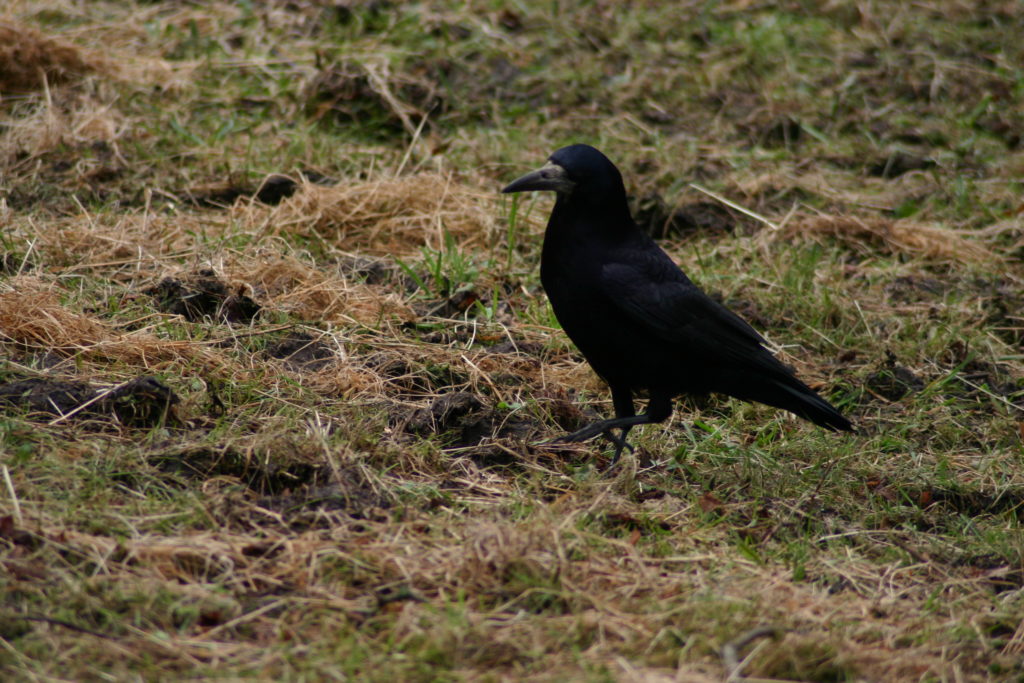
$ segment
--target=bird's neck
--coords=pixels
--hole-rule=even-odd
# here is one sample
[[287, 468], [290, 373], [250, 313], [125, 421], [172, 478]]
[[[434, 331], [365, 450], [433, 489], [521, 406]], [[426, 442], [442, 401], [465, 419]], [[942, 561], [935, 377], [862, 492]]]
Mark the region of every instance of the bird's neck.
[[561, 237], [571, 240], [593, 240], [598, 239], [614, 241], [631, 238], [637, 230], [636, 226], [631, 216], [625, 196], [615, 193], [608, 196], [559, 195], [549, 221], [547, 239]]

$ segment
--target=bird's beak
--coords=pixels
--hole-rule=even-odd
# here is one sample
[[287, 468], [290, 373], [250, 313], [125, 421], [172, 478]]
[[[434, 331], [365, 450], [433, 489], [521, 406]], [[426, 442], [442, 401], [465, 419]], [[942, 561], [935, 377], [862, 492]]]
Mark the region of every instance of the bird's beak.
[[566, 171], [563, 167], [549, 161], [544, 166], [517, 179], [503, 189], [502, 193], [509, 193], [535, 191], [554, 191], [560, 193], [570, 193], [575, 186], [574, 182], [570, 180]]

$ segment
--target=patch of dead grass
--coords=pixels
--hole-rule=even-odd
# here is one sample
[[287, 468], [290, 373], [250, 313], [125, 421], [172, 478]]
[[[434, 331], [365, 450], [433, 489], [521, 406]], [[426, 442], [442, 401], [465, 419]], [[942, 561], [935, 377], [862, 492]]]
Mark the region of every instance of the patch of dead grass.
[[64, 293], [58, 285], [32, 275], [21, 275], [6, 281], [0, 289], [0, 335], [4, 340], [35, 351], [96, 360], [121, 362], [156, 373], [165, 364], [187, 364], [210, 371], [223, 369], [224, 363], [213, 350], [189, 342], [162, 339], [144, 330], [122, 333], [97, 317], [72, 311], [61, 303], [60, 296]]
[[[93, 46], [84, 45], [61, 34], [52, 34], [8, 16], [0, 19], [0, 94], [40, 92], [52, 87], [79, 82], [91, 75], [135, 83], [150, 83], [166, 87], [182, 84], [181, 76], [189, 71], [189, 67], [175, 69], [164, 60], [141, 54], [139, 38], [145, 31], [137, 23], [128, 36], [118, 41], [115, 50], [110, 49], [111, 41], [99, 42]], [[94, 25], [84, 30], [79, 37], [96, 40], [98, 27]], [[109, 39], [109, 32], [100, 28], [99, 34]]]
[[87, 75], [110, 73], [116, 69], [115, 62], [105, 56], [61, 38], [48, 35], [33, 27], [9, 19], [0, 21], [0, 93], [8, 94], [38, 91], [50, 86], [81, 78]]
[[420, 172], [411, 175], [379, 178], [368, 181], [349, 181], [330, 187], [306, 183], [292, 196], [273, 208], [235, 205], [235, 217], [256, 232], [316, 236], [343, 250], [375, 255], [408, 255], [425, 245], [440, 250], [446, 245], [446, 234], [452, 236], [462, 249], [487, 250], [498, 236], [493, 192], [485, 192], [462, 183], [450, 173]]
[[339, 274], [319, 269], [290, 256], [269, 255], [265, 258], [246, 258], [227, 265], [226, 271], [229, 276], [243, 281], [256, 292], [262, 304], [279, 311], [289, 313], [305, 320], [330, 323], [355, 321], [364, 324], [377, 324], [384, 318], [413, 319], [414, 315], [410, 307], [393, 292], [383, 288], [351, 281]]
[[834, 238], [862, 253], [876, 253], [880, 250], [893, 254], [903, 254], [929, 260], [965, 263], [998, 264], [1001, 259], [986, 247], [966, 237], [964, 233], [940, 226], [921, 223], [907, 219], [899, 220], [873, 216], [837, 216], [818, 215], [793, 218], [781, 231], [766, 233], [770, 239], [791, 239], [795, 237], [809, 239]]
[[41, 102], [26, 114], [6, 117], [7, 134], [0, 138], [0, 160], [8, 164], [27, 156], [31, 158], [56, 149], [64, 145], [79, 146], [100, 143], [110, 144], [127, 135], [130, 125], [125, 116], [111, 104], [103, 103], [92, 95], [64, 90], [56, 92], [47, 90]]

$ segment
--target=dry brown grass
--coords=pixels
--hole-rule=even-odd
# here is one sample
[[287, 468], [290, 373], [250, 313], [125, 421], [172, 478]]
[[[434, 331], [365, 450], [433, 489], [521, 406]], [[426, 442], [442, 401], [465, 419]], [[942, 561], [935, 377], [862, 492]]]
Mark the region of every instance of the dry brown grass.
[[38, 91], [92, 74], [108, 73], [115, 69], [117, 62], [97, 53], [55, 36], [50, 36], [31, 26], [10, 20], [2, 20], [0, 24], [0, 95]]
[[441, 249], [446, 245], [445, 233], [451, 235], [462, 249], [477, 250], [488, 248], [500, 235], [495, 216], [494, 194], [460, 182], [452, 173], [422, 172], [398, 177], [384, 176], [361, 182], [346, 181], [330, 187], [307, 183], [293, 196], [277, 207], [259, 210], [243, 205], [236, 207], [236, 217], [251, 231], [268, 234], [317, 236], [339, 249], [377, 255], [406, 255], [416, 253], [421, 245]]
[[10, 129], [0, 145], [0, 159], [6, 166], [27, 165], [26, 156], [30, 159], [65, 145], [112, 144], [127, 134], [129, 126], [124, 116], [113, 106], [87, 94], [46, 90], [42, 102], [27, 115], [6, 119]]
[[83, 31], [64, 34], [45, 31], [17, 19], [11, 13], [0, 17], [0, 95], [32, 93], [67, 84], [76, 84], [92, 76], [134, 83], [171, 87], [183, 85], [179, 74], [187, 74], [191, 65], [183, 65], [175, 69], [166, 61], [152, 56], [140, 38], [145, 35], [144, 15], [118, 25], [92, 26]]
[[68, 293], [57, 284], [37, 276], [23, 275], [6, 281], [0, 287], [0, 335], [6, 341], [31, 352], [60, 354], [69, 357], [80, 357], [100, 364], [123, 363], [151, 373], [182, 363], [207, 371], [223, 370], [223, 362], [213, 350], [189, 342], [161, 339], [144, 329], [123, 333], [97, 317], [73, 311], [61, 304], [60, 297]]
[[833, 216], [794, 216], [781, 231], [766, 233], [767, 237], [774, 239], [791, 239], [795, 237], [814, 239], [830, 237], [863, 254], [878, 253], [901, 254], [934, 261], [983, 264], [996, 267], [1001, 260], [999, 256], [975, 240], [970, 238], [968, 233], [934, 225], [923, 224], [912, 220], [896, 220], [879, 217]]
[[[117, 95], [108, 87], [113, 83], [168, 89], [180, 87], [188, 80], [191, 66], [186, 64], [173, 69], [167, 61], [140, 52], [139, 34], [145, 30], [138, 24], [129, 36], [113, 40], [108, 29], [101, 35], [87, 33], [70, 37], [46, 32], [9, 16], [0, 18], [0, 98], [16, 105], [12, 114], [6, 106], [0, 120], [8, 129], [0, 143], [0, 163], [26, 165], [27, 160], [65, 145], [111, 144], [131, 133], [132, 122], [116, 106]], [[76, 42], [84, 37], [88, 44]]]
[[268, 253], [262, 258], [247, 257], [225, 264], [225, 275], [242, 283], [256, 293], [261, 302], [275, 310], [289, 313], [301, 319], [328, 323], [354, 322], [377, 325], [383, 320], [411, 320], [414, 315], [408, 304], [389, 289], [355, 282], [339, 273], [327, 273], [293, 257], [282, 257]]
[[[1021, 627], [1020, 314], [1019, 150], [1006, 149], [991, 163], [950, 152], [932, 170], [882, 179], [861, 168], [883, 150], [893, 100], [907, 119], [946, 109], [968, 136], [993, 134], [963, 123], [978, 98], [946, 87], [972, 67], [1012, 85], [1013, 69], [974, 41], [954, 58], [912, 30], [918, 15], [983, 16], [994, 25], [1021, 17], [1014, 4], [881, 3], [789, 9], [737, 0], [709, 10], [698, 3], [634, 3], [625, 17], [613, 2], [578, 8], [526, 2], [496, 9], [471, 3], [92, 3], [14, 0], [0, 30], [0, 162], [6, 164], [0, 220], [0, 380], [79, 378], [105, 386], [153, 373], [180, 396], [175, 423], [98, 429], [69, 417], [48, 421], [4, 402], [0, 428], [0, 674], [16, 679], [289, 679], [723, 681], [998, 681], [1020, 676]], [[856, 420], [861, 433], [847, 438], [821, 433], [767, 408], [720, 401], [681, 405], [671, 422], [632, 434], [638, 449], [605, 477], [600, 446], [538, 444], [609, 408], [606, 387], [551, 324], [536, 273], [540, 225], [549, 204], [520, 205], [517, 248], [505, 251], [507, 205], [496, 194], [503, 181], [568, 139], [596, 139], [619, 162], [630, 188], [660, 193], [674, 207], [690, 177], [779, 226], [688, 231], [668, 247], [696, 280], [718, 291]], [[167, 278], [187, 284], [199, 273], [262, 307], [253, 319], [166, 313], [150, 290]], [[359, 124], [310, 107], [308, 88], [346, 58], [359, 68], [333, 77], [368, 79], [369, 112], [396, 136], [362, 140]], [[201, 209], [182, 199], [197, 184], [230, 185], [308, 167], [341, 180], [333, 186], [305, 183], [276, 207], [243, 197], [228, 207]], [[453, 306], [426, 262], [446, 250], [473, 260], [476, 309]], [[810, 136], [765, 151], [766, 127], [779, 112], [803, 119], [840, 143], [833, 158]], [[836, 68], [859, 76], [832, 92], [838, 74], [802, 60], [819, 52], [815, 30], [844, 43]], [[423, 111], [400, 97], [408, 84], [430, 84], [441, 99], [418, 142], [409, 142]], [[904, 397], [882, 396], [880, 376], [900, 369], [921, 382]], [[731, 670], [722, 648], [767, 624], [779, 635], [739, 646], [740, 670]], [[306, 367], [278, 350], [283, 341], [317, 347], [316, 364]], [[477, 402], [455, 417], [434, 409], [461, 391]], [[985, 114], [1002, 117], [1019, 98], [1006, 88]], [[955, 194], [961, 162], [983, 192]], [[437, 291], [418, 292], [395, 255]], [[877, 88], [914, 86], [922, 72], [934, 81], [909, 95]]]

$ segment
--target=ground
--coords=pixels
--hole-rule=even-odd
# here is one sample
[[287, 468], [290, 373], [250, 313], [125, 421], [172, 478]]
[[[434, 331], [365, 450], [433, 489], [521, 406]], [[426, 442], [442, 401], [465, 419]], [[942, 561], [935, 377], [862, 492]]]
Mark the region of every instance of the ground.
[[[0, 669], [5, 680], [148, 680], [204, 677], [260, 680], [1011, 681], [1024, 679], [1024, 316], [1024, 42], [1024, 5], [1014, 1], [902, 2], [524, 2], [253, 0], [245, 2], [10, 0], [0, 24]], [[558, 328], [538, 281], [539, 247], [552, 198], [500, 196], [499, 188], [571, 141], [597, 145], [621, 167], [637, 219], [699, 284], [761, 330], [779, 356], [855, 422], [857, 434], [831, 434], [774, 409], [726, 399], [682, 400], [671, 422], [634, 430], [636, 451], [608, 472], [609, 444], [555, 445], [546, 442], [610, 411], [609, 393]]]

